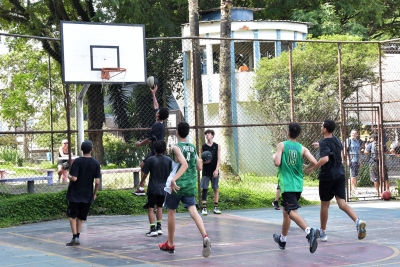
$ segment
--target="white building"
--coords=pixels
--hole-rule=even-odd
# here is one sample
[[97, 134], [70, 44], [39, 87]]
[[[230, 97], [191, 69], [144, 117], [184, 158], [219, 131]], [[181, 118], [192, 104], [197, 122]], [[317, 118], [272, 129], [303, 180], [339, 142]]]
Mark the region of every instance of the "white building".
[[[253, 77], [260, 59], [264, 57], [272, 58], [280, 55], [282, 51], [287, 51], [289, 41], [302, 40], [306, 39], [310, 23], [290, 21], [265, 20], [253, 21], [253, 12], [263, 9], [237, 8], [232, 9], [231, 38], [240, 39], [231, 42], [232, 112], [233, 124], [247, 124], [264, 123], [261, 121], [257, 121], [252, 117], [250, 108], [248, 104], [253, 93], [252, 89]], [[202, 17], [199, 23], [199, 30], [200, 36], [206, 38], [199, 40], [202, 51], [202, 82], [205, 123], [209, 125], [219, 124], [218, 112], [220, 75], [218, 66], [219, 62], [220, 40], [211, 39], [207, 40], [207, 38], [220, 38], [220, 24], [221, 14], [220, 7], [201, 12]], [[266, 146], [267, 131], [258, 137], [259, 142], [248, 142], [248, 136], [252, 135], [254, 140], [254, 127], [240, 127], [234, 129], [235, 152], [240, 168], [240, 173], [252, 172], [258, 174], [272, 174], [267, 172], [274, 169], [271, 160], [252, 160], [248, 158], [243, 158], [244, 153], [240, 153], [241, 149], [245, 149], [255, 155], [264, 155], [269, 159], [272, 148]], [[194, 125], [194, 116], [193, 93], [191, 82], [191, 64], [190, 60], [191, 46], [191, 39], [183, 40], [184, 86], [185, 98], [179, 103], [186, 120], [190, 125]], [[182, 37], [190, 36], [189, 24], [184, 24], [182, 28]], [[239, 72], [241, 65], [246, 65], [249, 71]], [[219, 130], [215, 128], [216, 134], [215, 139], [218, 144]]]

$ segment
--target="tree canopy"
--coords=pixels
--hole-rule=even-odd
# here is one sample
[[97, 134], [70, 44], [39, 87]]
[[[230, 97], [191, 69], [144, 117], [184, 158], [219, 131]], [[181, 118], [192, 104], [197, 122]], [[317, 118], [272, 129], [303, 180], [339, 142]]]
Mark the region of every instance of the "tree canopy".
[[[339, 112], [340, 102], [338, 90], [339, 86], [338, 71], [338, 45], [334, 43], [319, 43], [301, 43], [292, 51], [292, 65], [295, 121], [320, 121], [326, 119], [331, 119], [335, 120], [339, 118]], [[256, 72], [255, 85], [255, 102], [266, 122], [290, 122], [291, 118], [289, 72], [289, 54], [285, 52], [278, 57], [271, 59], [262, 59]], [[366, 44], [342, 43], [341, 47], [342, 91], [343, 100], [366, 84], [377, 82], [378, 45]], [[360, 37], [344, 35], [333, 35], [331, 36], [322, 36], [315, 40], [354, 41], [360, 41]]]

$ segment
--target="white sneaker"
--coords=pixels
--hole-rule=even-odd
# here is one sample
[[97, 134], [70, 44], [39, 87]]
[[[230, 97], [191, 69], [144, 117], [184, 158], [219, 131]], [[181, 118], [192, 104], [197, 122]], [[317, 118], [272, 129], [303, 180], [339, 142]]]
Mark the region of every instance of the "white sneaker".
[[365, 238], [366, 234], [366, 222], [362, 220], [358, 219], [357, 218], [356, 225], [356, 226], [358, 234], [358, 239], [360, 240]]
[[221, 214], [222, 213], [218, 208], [214, 208], [214, 212], [213, 210], [214, 214]]
[[203, 208], [202, 211], [202, 215], [207, 215], [208, 214], [207, 209]]
[[205, 237], [203, 240], [203, 253], [202, 253], [205, 258], [209, 257], [211, 253], [211, 242], [209, 238], [210, 237]]
[[320, 229], [320, 239], [322, 242], [326, 242], [327, 240], [328, 239], [325, 231], [322, 231], [322, 229]]

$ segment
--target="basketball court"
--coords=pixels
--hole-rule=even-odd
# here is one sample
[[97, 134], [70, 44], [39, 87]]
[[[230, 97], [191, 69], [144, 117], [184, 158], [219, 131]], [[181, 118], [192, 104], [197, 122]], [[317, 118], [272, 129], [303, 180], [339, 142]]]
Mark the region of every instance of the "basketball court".
[[[281, 251], [272, 238], [273, 233], [280, 233], [282, 213], [271, 208], [254, 210], [226, 211], [219, 215], [211, 214], [203, 218], [212, 243], [212, 255], [208, 258], [202, 258], [202, 241], [199, 233], [188, 213], [177, 214], [177, 223], [175, 241], [176, 251], [174, 255], [159, 250], [157, 244], [167, 239], [167, 214], [163, 219], [163, 227], [164, 235], [156, 237], [145, 237], [149, 227], [147, 216], [91, 216], [84, 224], [80, 239], [82, 245], [71, 247], [64, 246], [72, 237], [68, 220], [61, 220], [38, 223], [9, 228], [0, 229], [0, 266], [7, 266], [178, 266], [400, 266], [400, 234], [398, 230], [400, 202], [392, 201], [377, 201], [350, 204], [362, 219], [367, 222], [367, 236], [363, 241], [358, 240], [355, 225], [335, 204], [331, 206], [328, 227], [328, 242], [320, 242], [317, 250], [313, 255], [309, 251], [305, 233], [292, 223], [285, 250]], [[299, 210], [311, 227], [319, 225], [319, 206], [307, 206]]]

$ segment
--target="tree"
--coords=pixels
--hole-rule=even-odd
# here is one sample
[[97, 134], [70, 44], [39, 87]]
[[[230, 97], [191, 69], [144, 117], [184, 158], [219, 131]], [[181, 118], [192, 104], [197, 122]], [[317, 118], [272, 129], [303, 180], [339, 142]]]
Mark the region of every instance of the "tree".
[[[146, 24], [146, 36], [174, 36], [179, 34], [181, 24], [187, 21], [187, 1], [183, 0], [161, 1], [115, 1], [111, 0], [99, 1], [69, 1], [52, 0], [35, 2], [17, 1], [3, 1], [0, 10], [0, 29], [12, 33], [58, 38], [60, 30], [60, 20], [66, 21], [103, 22]], [[98, 85], [90, 85], [88, 92], [89, 129], [101, 129], [104, 121], [104, 107], [103, 94]], [[59, 42], [40, 39], [43, 49], [61, 65], [61, 48]], [[89, 137], [94, 143], [97, 148], [92, 155], [105, 165], [102, 144], [102, 135], [94, 131], [89, 133]], [[116, 122], [121, 123], [128, 103], [124, 102], [114, 103], [114, 110], [117, 115]], [[121, 101], [126, 101], [121, 97], [113, 97]], [[168, 68], [168, 64], [164, 64], [162, 68]], [[163, 70], [157, 70], [164, 75]], [[176, 47], [178, 52], [180, 47]], [[125, 123], [126, 127], [131, 127]], [[154, 118], [154, 114], [150, 116]]]
[[[202, 81], [201, 76], [201, 69], [200, 40], [195, 38], [192, 42], [192, 54], [193, 70], [192, 84], [191, 88], [195, 89], [196, 93], [194, 101], [196, 101], [197, 107], [195, 111], [197, 115], [197, 125], [201, 126], [204, 125], [203, 95]], [[190, 32], [190, 36], [199, 37], [199, 24], [198, 1], [196, 0], [189, 0], [189, 16]], [[198, 136], [202, 136], [203, 129], [197, 130]]]
[[[42, 96], [47, 95], [49, 90], [48, 86], [49, 82], [47, 73], [48, 69], [48, 63], [45, 52], [39, 48], [37, 42], [31, 41], [24, 39], [25, 42], [15, 42], [15, 38], [6, 42], [6, 46], [10, 48], [10, 52], [0, 56], [0, 83], [3, 87], [1, 91], [0, 100], [0, 116], [2, 120], [7, 121], [10, 126], [14, 128], [20, 127], [27, 131], [28, 121], [32, 121], [45, 113], [49, 106], [49, 99]], [[28, 138], [34, 138], [24, 135], [24, 145], [25, 157], [28, 157]], [[52, 103], [56, 109], [62, 107], [62, 103], [59, 97]], [[51, 79], [55, 88], [59, 85], [60, 79]], [[55, 76], [60, 77], [58, 68], [53, 69]], [[49, 143], [45, 146], [49, 148]]]
[[253, 7], [266, 7], [265, 11], [256, 12], [255, 19], [262, 19], [297, 20], [307, 22], [312, 22], [313, 26], [309, 29], [309, 33], [316, 37], [323, 35], [334, 34], [343, 34], [358, 35], [363, 37], [363, 39], [389, 39], [399, 37], [400, 23], [400, 12], [398, 8], [400, 4], [400, 0], [350, 0], [352, 1], [344, 0], [327, 1], [315, 0], [296, 1], [276, 0], [268, 0], [266, 1], [249, 1]]
[[[231, 61], [230, 50], [231, 40], [221, 40], [220, 49], [220, 60], [219, 64], [220, 68], [219, 109], [220, 125], [232, 125], [232, 109], [231, 78]], [[236, 163], [236, 159], [234, 150], [233, 131], [232, 127], [221, 127], [221, 133], [223, 140], [223, 146], [226, 152], [222, 161], [223, 164], [227, 167], [227, 171], [238, 175], [238, 167]], [[233, 4], [231, 0], [221, 0], [221, 22], [220, 26], [221, 30], [221, 38], [230, 38], [231, 30], [231, 16]]]
[[[340, 99], [338, 99], [338, 68], [337, 64], [338, 50], [337, 43], [300, 43], [293, 51], [293, 82], [295, 113], [295, 121], [313, 121], [318, 122], [327, 119], [340, 119], [339, 109]], [[273, 59], [262, 59], [256, 74], [255, 87], [256, 91], [255, 100], [260, 118], [272, 123], [290, 122], [290, 115], [288, 55], [286, 52]], [[377, 47], [371, 44], [342, 44], [342, 82], [343, 100], [349, 98], [353, 92], [357, 91], [365, 84], [377, 81], [376, 67], [378, 62]], [[335, 35], [333, 36], [322, 36], [316, 40], [360, 41], [361, 37]], [[279, 129], [273, 133], [272, 145], [285, 138], [284, 133]], [[302, 136], [308, 137], [317, 132], [320, 125], [302, 130]]]

